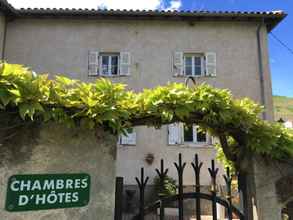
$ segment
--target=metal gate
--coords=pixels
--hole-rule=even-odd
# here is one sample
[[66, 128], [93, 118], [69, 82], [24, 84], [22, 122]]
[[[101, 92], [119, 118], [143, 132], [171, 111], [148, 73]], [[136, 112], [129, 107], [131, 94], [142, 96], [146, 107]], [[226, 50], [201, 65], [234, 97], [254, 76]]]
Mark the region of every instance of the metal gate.
[[[195, 200], [195, 209], [194, 218], [188, 218], [188, 220], [192, 219], [195, 220], [203, 220], [201, 212], [201, 204], [202, 200], [210, 201], [212, 206], [212, 220], [218, 220], [217, 211], [217, 204], [218, 204], [225, 208], [227, 214], [225, 219], [231, 220], [235, 219], [244, 220], [244, 214], [232, 204], [232, 190], [231, 188], [232, 178], [228, 167], [225, 175], [223, 175], [226, 185], [226, 196], [223, 198], [217, 195], [217, 177], [219, 169], [215, 167], [215, 163], [213, 159], [211, 162], [211, 166], [208, 170], [211, 180], [210, 193], [205, 193], [201, 192], [200, 174], [203, 163], [199, 161], [197, 153], [194, 158], [194, 162], [191, 163], [194, 173], [195, 181], [195, 188], [194, 192], [183, 193], [183, 176], [184, 170], [187, 164], [181, 160], [183, 155], [179, 154], [178, 162], [174, 162], [178, 175], [178, 194], [166, 197], [161, 197], [154, 203], [146, 205], [145, 202], [145, 189], [149, 179], [149, 177], [145, 177], [144, 172], [144, 168], [141, 168], [140, 178], [136, 177], [136, 181], [139, 189], [139, 207], [138, 214], [131, 218], [134, 220], [147, 220], [151, 219], [158, 220], [171, 220], [169, 219], [187, 220], [184, 216], [184, 199]], [[178, 201], [178, 217], [174, 218], [166, 218], [165, 213], [166, 205], [174, 201]], [[164, 168], [164, 162], [162, 159], [160, 169], [156, 169], [156, 171], [161, 183], [161, 187], [164, 187], [163, 184], [164, 179], [169, 170]], [[152, 213], [156, 213], [157, 217], [152, 218], [146, 216]], [[120, 219], [118, 215], [114, 220], [122, 220], [122, 214]]]

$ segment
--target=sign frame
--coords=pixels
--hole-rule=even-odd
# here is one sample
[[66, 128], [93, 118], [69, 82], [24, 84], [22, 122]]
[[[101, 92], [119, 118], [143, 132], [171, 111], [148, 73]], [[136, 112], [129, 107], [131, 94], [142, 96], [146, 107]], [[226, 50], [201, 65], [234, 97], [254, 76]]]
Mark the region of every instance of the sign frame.
[[42, 210], [60, 209], [69, 208], [75, 208], [87, 206], [90, 201], [91, 178], [89, 174], [83, 173], [54, 173], [50, 174], [23, 174], [10, 176], [7, 183], [7, 188], [5, 206], [5, 210], [9, 212], [35, 211]]

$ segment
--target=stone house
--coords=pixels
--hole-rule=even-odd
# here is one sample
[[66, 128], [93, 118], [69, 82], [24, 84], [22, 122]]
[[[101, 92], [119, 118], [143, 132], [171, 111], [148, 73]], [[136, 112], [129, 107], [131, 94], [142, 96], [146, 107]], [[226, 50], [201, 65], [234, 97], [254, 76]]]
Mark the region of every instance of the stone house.
[[[287, 15], [280, 11], [270, 12], [238, 12], [176, 11], [79, 10], [59, 9], [15, 9], [4, 0], [0, 0], [0, 45], [1, 59], [13, 63], [19, 63], [30, 67], [37, 72], [55, 74], [62, 73], [72, 78], [84, 81], [93, 81], [100, 77], [104, 77], [116, 82], [127, 84], [128, 88], [137, 91], [162, 85], [172, 82], [184, 82], [187, 76], [195, 76], [198, 84], [204, 82], [216, 87], [229, 89], [235, 97], [248, 97], [265, 106], [265, 113], [261, 116], [267, 120], [273, 120], [272, 92], [267, 38], [269, 33]], [[210, 160], [215, 158], [216, 152], [214, 148], [212, 138], [196, 126], [187, 126], [179, 124], [164, 126], [160, 130], [144, 127], [137, 127], [132, 130], [127, 137], [120, 137], [117, 150], [117, 175], [125, 177], [125, 184], [130, 185], [135, 184], [134, 177], [139, 175], [140, 167], [146, 167], [146, 174], [152, 178], [155, 174], [154, 169], [159, 167], [160, 159], [164, 158], [170, 170], [169, 175], [176, 178], [176, 171], [172, 163], [177, 160], [179, 151], [183, 154], [183, 159], [187, 162], [192, 162], [195, 153], [199, 154], [200, 160], [205, 161], [204, 169], [210, 166]], [[192, 167], [187, 167], [185, 173], [184, 184], [193, 186], [194, 182]], [[202, 182], [208, 186], [210, 179], [206, 172], [202, 177]], [[152, 157], [152, 163], [146, 163], [146, 157]]]

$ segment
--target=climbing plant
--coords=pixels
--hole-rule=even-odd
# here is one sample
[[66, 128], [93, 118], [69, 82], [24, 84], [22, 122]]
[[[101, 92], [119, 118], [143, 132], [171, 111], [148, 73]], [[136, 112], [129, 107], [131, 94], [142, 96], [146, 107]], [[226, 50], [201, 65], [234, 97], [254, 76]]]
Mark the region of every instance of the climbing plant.
[[176, 184], [176, 180], [171, 177], [167, 175], [163, 177], [163, 183], [162, 183], [160, 178], [157, 175], [154, 179], [154, 185], [155, 191], [157, 196], [171, 196], [176, 195], [177, 186]]
[[139, 93], [128, 90], [125, 85], [112, 83], [105, 79], [100, 79], [93, 83], [87, 83], [61, 76], [57, 76], [50, 80], [46, 74], [36, 74], [29, 69], [20, 65], [4, 63], [0, 63], [0, 114], [13, 114], [23, 122], [36, 121], [46, 122], [53, 121], [71, 126], [84, 126], [90, 129], [101, 126], [115, 133], [124, 133], [127, 128], [138, 125], [143, 125], [159, 127], [165, 124], [181, 121], [187, 123], [197, 123], [213, 135], [219, 137], [219, 158], [225, 159], [228, 164], [232, 164], [238, 169], [243, 169], [243, 159], [254, 153], [273, 159], [284, 159], [293, 157], [293, 136], [292, 132], [275, 123], [265, 121], [259, 118], [263, 108], [248, 98], [240, 99], [234, 99], [229, 90], [213, 88], [205, 83], [191, 88], [179, 83], [170, 83], [164, 86], [159, 86], [153, 89], [146, 89]]

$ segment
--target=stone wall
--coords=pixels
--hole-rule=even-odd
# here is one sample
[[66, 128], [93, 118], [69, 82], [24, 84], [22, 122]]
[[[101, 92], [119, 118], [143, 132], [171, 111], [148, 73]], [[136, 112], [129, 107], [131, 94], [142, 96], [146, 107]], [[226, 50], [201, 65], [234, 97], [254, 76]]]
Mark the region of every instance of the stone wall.
[[[113, 220], [115, 191], [114, 189], [116, 172], [115, 171], [116, 149], [117, 138], [99, 128], [96, 132], [78, 128], [72, 129], [51, 123], [40, 126], [33, 125], [24, 127], [18, 130], [17, 134], [8, 142], [2, 142], [5, 136], [1, 135], [0, 146], [0, 208], [0, 219], [11, 220], [90, 220], [94, 219]], [[9, 176], [21, 174], [53, 174], [57, 173], [88, 173], [91, 177], [90, 201], [87, 206], [80, 208], [74, 208], [39, 211], [15, 212], [8, 212], [4, 210], [7, 186]]]
[[254, 219], [261, 220], [281, 220], [281, 210], [285, 207], [287, 203], [293, 200], [293, 161], [287, 161], [282, 163], [258, 157], [254, 159], [254, 170], [252, 175], [250, 181], [253, 181], [253, 188], [254, 194], [252, 197], [254, 204]]

